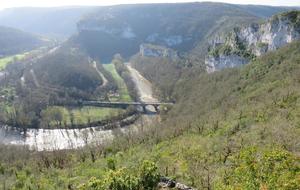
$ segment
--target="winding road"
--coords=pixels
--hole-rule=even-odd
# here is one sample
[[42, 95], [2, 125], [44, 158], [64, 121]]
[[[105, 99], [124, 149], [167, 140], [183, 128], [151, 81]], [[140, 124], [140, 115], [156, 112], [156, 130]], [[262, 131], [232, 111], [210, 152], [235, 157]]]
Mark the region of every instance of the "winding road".
[[94, 67], [96, 71], [102, 79], [103, 83], [102, 83], [101, 87], [105, 87], [108, 83], [108, 81], [105, 77], [102, 72], [101, 73], [99, 69], [98, 69], [96, 61], [93, 61], [93, 67]]

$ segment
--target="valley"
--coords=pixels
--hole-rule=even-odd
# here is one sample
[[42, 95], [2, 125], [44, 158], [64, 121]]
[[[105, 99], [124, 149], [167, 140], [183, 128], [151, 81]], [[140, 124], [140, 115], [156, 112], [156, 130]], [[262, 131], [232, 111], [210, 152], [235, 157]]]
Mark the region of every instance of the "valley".
[[[140, 125], [141, 120], [144, 120], [143, 125], [153, 122], [150, 120], [158, 120], [153, 116], [148, 116], [146, 115], [127, 126], [123, 126], [122, 122], [117, 121], [106, 125], [94, 127], [86, 127], [83, 129], [27, 129], [25, 132], [9, 126], [2, 126], [0, 133], [0, 144], [27, 146], [32, 149], [40, 151], [48, 150], [55, 150], [74, 149], [90, 145], [94, 145], [103, 143], [114, 138], [114, 130], [109, 128], [114, 128], [114, 125], [124, 127], [123, 131], [125, 132]], [[61, 110], [58, 112], [62, 112], [62, 119], [59, 121], [51, 121], [50, 126], [60, 125], [58, 122], [63, 121], [66, 128], [73, 121], [75, 125], [89, 125], [92, 123], [108, 117], [115, 117], [121, 114], [123, 111], [115, 108], [88, 107], [84, 106], [79, 108], [66, 109], [65, 107], [47, 107], [44, 113], [50, 112], [52, 110]], [[127, 66], [136, 85], [139, 90], [139, 99], [145, 102], [159, 102], [153, 96], [151, 83], [147, 80], [133, 68], [129, 66]], [[118, 84], [119, 98], [115, 97], [110, 98], [110, 101], [132, 101], [127, 91], [127, 88], [124, 82], [115, 69], [114, 64], [105, 64], [104, 67], [108, 72], [110, 72]], [[93, 66], [104, 80], [102, 87], [106, 86], [108, 82], [97, 68], [96, 62], [93, 62]], [[129, 121], [136, 116], [130, 116], [124, 119]], [[147, 108], [152, 112], [156, 112], [154, 108]], [[49, 52], [54, 52], [50, 50]]]
[[9, 190], [209, 190], [278, 190], [295, 190], [300, 188], [300, 148], [299, 144], [300, 120], [300, 8], [289, 6], [245, 5], [211, 2], [137, 4], [82, 7], [28, 8], [16, 8], [0, 11], [0, 36], [0, 189]]

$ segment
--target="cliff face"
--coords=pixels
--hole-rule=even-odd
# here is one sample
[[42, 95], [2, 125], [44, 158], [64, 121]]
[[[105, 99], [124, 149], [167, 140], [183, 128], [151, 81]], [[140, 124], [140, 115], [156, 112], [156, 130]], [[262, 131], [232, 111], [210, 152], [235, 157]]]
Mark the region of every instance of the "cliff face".
[[267, 52], [275, 50], [295, 40], [300, 39], [300, 11], [292, 11], [290, 12], [284, 13], [276, 15], [271, 18], [266, 22], [262, 24], [253, 24], [247, 27], [241, 28], [236, 28], [226, 36], [218, 36], [213, 40], [211, 42], [209, 54], [206, 58], [205, 62], [207, 67], [207, 72], [213, 72], [224, 68], [238, 66], [249, 62], [250, 60]]
[[178, 57], [177, 52], [169, 48], [168, 48], [161, 46], [154, 45], [150, 44], [141, 44], [140, 47], [140, 55], [144, 57], [164, 57], [169, 58], [173, 60], [177, 59]]
[[153, 4], [123, 5], [115, 6], [101, 7], [93, 12], [85, 16], [77, 23], [78, 33], [76, 39], [82, 47], [86, 49], [90, 56], [96, 58], [100, 58], [101, 60], [110, 61], [114, 54], [119, 53], [126, 59], [136, 54], [139, 50], [139, 46], [144, 43], [162, 46], [169, 48], [181, 53], [187, 53], [191, 51], [205, 40], [207, 35], [209, 35], [216, 29], [216, 25], [218, 25], [217, 29], [223, 28], [223, 23], [225, 19], [233, 23], [238, 23], [242, 20], [248, 23], [253, 20], [259, 19], [256, 15], [245, 12], [243, 8], [232, 5], [220, 3], [192, 3], [168, 4]]

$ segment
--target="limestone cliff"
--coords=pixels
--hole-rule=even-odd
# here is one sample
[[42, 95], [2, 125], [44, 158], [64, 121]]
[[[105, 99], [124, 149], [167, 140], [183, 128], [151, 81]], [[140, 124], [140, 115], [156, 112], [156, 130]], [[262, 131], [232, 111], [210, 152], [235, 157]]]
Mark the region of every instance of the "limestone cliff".
[[233, 67], [248, 63], [250, 60], [267, 52], [275, 50], [295, 40], [300, 40], [300, 11], [291, 11], [289, 12], [283, 13], [272, 17], [267, 21], [261, 24], [252, 24], [249, 26], [240, 28], [236, 28], [228, 34], [224, 36], [221, 35], [212, 40], [209, 49], [209, 55], [207, 56], [205, 61], [208, 72], [213, 72], [224, 68]]
[[177, 52], [169, 48], [168, 48], [161, 46], [149, 44], [141, 44], [140, 47], [140, 55], [144, 57], [162, 57], [169, 58], [173, 60], [177, 59], [178, 57]]

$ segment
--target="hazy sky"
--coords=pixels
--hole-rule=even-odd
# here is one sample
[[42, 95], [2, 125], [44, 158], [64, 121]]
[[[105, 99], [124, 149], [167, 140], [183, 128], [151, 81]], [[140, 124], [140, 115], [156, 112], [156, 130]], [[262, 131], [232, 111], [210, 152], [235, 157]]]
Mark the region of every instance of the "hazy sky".
[[[102, 0], [0, 0], [0, 9], [12, 7], [21, 7], [25, 6], [42, 7], [60, 6], [73, 5], [102, 5], [123, 4], [146, 3], [156, 3], [173, 2], [171, 3], [180, 2], [194, 2], [198, 0], [110, 0], [106, 1]], [[300, 0], [212, 0], [210, 1], [224, 2], [238, 4], [251, 4], [272, 5], [277, 6], [281, 5], [286, 6], [300, 6]]]

